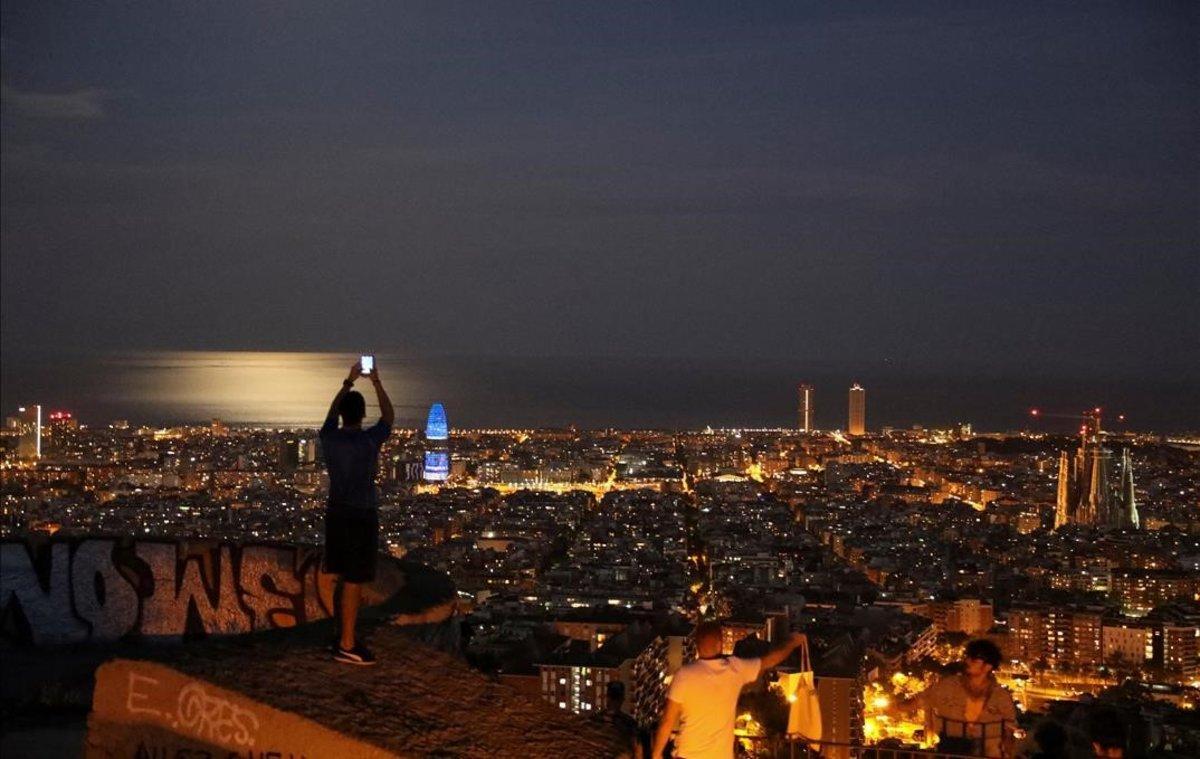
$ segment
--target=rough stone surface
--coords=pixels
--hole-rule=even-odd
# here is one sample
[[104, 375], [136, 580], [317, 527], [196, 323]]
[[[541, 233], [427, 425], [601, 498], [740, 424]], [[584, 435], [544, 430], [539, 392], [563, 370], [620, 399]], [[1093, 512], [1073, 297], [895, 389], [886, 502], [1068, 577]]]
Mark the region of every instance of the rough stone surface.
[[[606, 727], [566, 714], [470, 670], [460, 659], [422, 644], [395, 626], [379, 625], [369, 639], [380, 661], [376, 667], [355, 667], [332, 662], [327, 645], [302, 640], [248, 645], [215, 644], [207, 656], [194, 648], [181, 653], [168, 667], [150, 662], [119, 661], [105, 666], [114, 669], [113, 678], [98, 677], [95, 716], [109, 717], [111, 709], [100, 715], [102, 701], [124, 708], [137, 688], [129, 684], [130, 673], [171, 684], [165, 686], [142, 681], [133, 699], [138, 708], [161, 709], [166, 716], [147, 725], [156, 731], [168, 730], [187, 683], [197, 683], [211, 703], [233, 703], [222, 731], [189, 737], [206, 739], [212, 746], [237, 750], [253, 747], [229, 742], [247, 737], [239, 728], [251, 718], [235, 719], [240, 710], [252, 714], [258, 731], [274, 726], [258, 738], [264, 747], [313, 757], [363, 754], [353, 748], [360, 742], [399, 756], [538, 757], [542, 756], [603, 757], [621, 753], [616, 738]], [[315, 737], [296, 745], [284, 745], [277, 735], [298, 731], [302, 725], [312, 725]], [[161, 734], [148, 733], [140, 739], [156, 745], [173, 745]], [[110, 729], [112, 719], [96, 719], [94, 730]], [[119, 755], [101, 751], [94, 745], [88, 756]], [[122, 745], [136, 749], [138, 743], [125, 736]], [[328, 732], [344, 736], [344, 744], [328, 738]], [[96, 735], [97, 744], [112, 738]], [[296, 721], [280, 721], [279, 713]]]
[[90, 759], [114, 759], [118, 757], [238, 756], [281, 757], [351, 756], [366, 759], [384, 759], [392, 753], [336, 732], [300, 716], [269, 707], [242, 695], [151, 662], [120, 660], [104, 664], [98, 672], [93, 711], [89, 716], [85, 755]]
[[[380, 659], [376, 667], [356, 667], [333, 662], [329, 652], [335, 629], [330, 621], [248, 636], [214, 638], [189, 646], [146, 651], [139, 661], [120, 660], [105, 666], [98, 678], [89, 733], [88, 756], [137, 755], [140, 746], [176, 751], [182, 748], [213, 751], [213, 756], [254, 755], [270, 750], [298, 757], [376, 755], [493, 757], [605, 757], [621, 755], [620, 741], [609, 727], [565, 713], [470, 669], [460, 657], [437, 648], [452, 648], [459, 619], [453, 613], [454, 590], [447, 577], [424, 567], [408, 564], [403, 593], [367, 613], [361, 623], [362, 636]], [[200, 693], [210, 715], [205, 732], [197, 732], [194, 706], [183, 708]], [[252, 720], [244, 713], [253, 714], [258, 723], [254, 747], [245, 743]], [[279, 736], [311, 736], [297, 745]], [[131, 687], [130, 673], [158, 681], [134, 680]], [[135, 712], [128, 711], [132, 692]]]

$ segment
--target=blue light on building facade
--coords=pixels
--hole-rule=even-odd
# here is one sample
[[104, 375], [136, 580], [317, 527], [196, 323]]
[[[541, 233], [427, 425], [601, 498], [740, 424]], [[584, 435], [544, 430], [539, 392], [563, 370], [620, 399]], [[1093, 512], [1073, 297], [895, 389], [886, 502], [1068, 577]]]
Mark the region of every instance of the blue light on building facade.
[[447, 480], [449, 475], [450, 462], [448, 453], [444, 451], [427, 451], [424, 458], [423, 477], [426, 482], [443, 482]]
[[448, 422], [444, 408], [441, 403], [434, 403], [430, 408], [427, 420], [427, 424], [425, 434], [426, 439], [431, 440], [448, 440]]

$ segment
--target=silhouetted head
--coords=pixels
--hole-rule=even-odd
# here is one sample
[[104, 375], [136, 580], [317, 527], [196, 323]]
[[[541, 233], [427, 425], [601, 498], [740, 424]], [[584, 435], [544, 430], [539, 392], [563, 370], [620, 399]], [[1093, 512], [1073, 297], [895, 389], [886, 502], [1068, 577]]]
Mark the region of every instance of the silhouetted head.
[[342, 420], [342, 426], [352, 426], [361, 424], [366, 412], [365, 401], [363, 396], [358, 391], [349, 391], [344, 395], [339, 404], [338, 408], [338, 412]]
[[982, 674], [987, 674], [999, 667], [1001, 660], [1001, 651], [993, 642], [983, 639], [977, 639], [968, 643], [965, 650], [966, 671], [969, 676], [974, 676]]
[[1098, 707], [1090, 714], [1087, 721], [1088, 732], [1092, 747], [1094, 756], [1103, 759], [1121, 759], [1125, 756], [1126, 734], [1123, 719], [1118, 711], [1110, 707]]
[[1068, 735], [1065, 728], [1059, 723], [1053, 720], [1046, 720], [1040, 724], [1034, 733], [1034, 738], [1039, 748], [1041, 755], [1047, 757], [1065, 757], [1068, 740]]
[[720, 655], [722, 648], [722, 629], [719, 622], [707, 621], [697, 625], [693, 634], [697, 648], [697, 655], [701, 658], [712, 658]]
[[607, 685], [606, 692], [607, 702], [610, 709], [619, 710], [625, 699], [625, 686], [623, 682], [617, 681], [612, 681]]

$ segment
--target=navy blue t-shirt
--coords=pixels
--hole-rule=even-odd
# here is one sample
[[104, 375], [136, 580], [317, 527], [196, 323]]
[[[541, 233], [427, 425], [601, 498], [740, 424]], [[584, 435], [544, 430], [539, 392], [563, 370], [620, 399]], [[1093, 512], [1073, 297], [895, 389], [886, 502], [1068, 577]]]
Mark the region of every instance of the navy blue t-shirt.
[[391, 431], [391, 427], [381, 421], [366, 429], [342, 429], [337, 426], [337, 416], [327, 418], [319, 433], [329, 478], [329, 494], [327, 509], [351, 516], [355, 511], [372, 510], [378, 507], [375, 483], [379, 451]]

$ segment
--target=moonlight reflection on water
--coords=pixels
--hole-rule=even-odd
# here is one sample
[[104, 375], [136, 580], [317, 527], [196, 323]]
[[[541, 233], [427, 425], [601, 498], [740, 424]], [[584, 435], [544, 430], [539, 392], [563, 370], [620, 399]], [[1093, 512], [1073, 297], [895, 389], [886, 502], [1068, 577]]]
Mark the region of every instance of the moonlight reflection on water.
[[[337, 353], [285, 352], [164, 352], [113, 357], [108, 360], [109, 368], [117, 373], [119, 381], [108, 400], [115, 402], [133, 396], [146, 405], [171, 409], [180, 417], [194, 419], [213, 417], [237, 424], [258, 423], [279, 426], [318, 426], [329, 403], [357, 356]], [[391, 396], [396, 399], [411, 396], [415, 385], [398, 362], [390, 365], [385, 356], [380, 356], [380, 373]], [[370, 384], [359, 380], [358, 387], [367, 399], [369, 416], [377, 406]]]

